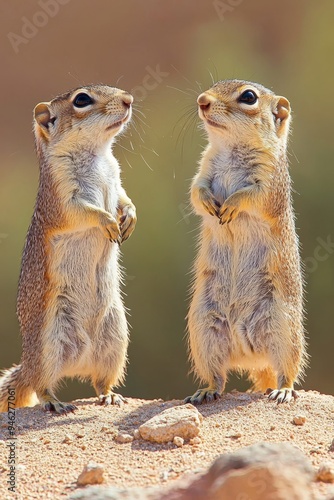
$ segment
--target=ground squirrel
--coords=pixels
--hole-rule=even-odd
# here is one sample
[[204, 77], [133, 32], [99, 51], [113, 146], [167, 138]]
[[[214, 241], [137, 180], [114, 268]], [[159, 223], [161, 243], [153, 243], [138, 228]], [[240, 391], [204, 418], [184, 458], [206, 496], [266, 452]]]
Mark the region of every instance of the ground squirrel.
[[131, 117], [133, 98], [129, 93], [109, 86], [93, 85], [79, 88], [37, 105], [34, 110], [34, 129], [37, 154], [40, 165], [40, 179], [36, 205], [24, 247], [18, 292], [17, 311], [23, 342], [21, 363], [4, 372], [0, 382], [0, 410], [7, 410], [8, 387], [15, 388], [16, 407], [31, 405], [36, 394], [44, 409], [62, 413], [73, 411], [75, 406], [61, 402], [53, 395], [58, 383], [64, 377], [90, 378], [102, 404], [120, 404], [123, 398], [111, 391], [113, 387], [123, 381], [127, 354], [128, 328], [120, 290], [119, 245], [131, 235], [136, 222], [136, 209], [121, 185], [119, 165], [112, 153], [112, 146], [115, 136], [120, 133]]
[[232, 370], [247, 372], [255, 390], [267, 391], [269, 398], [280, 402], [288, 402], [295, 397], [294, 384], [302, 376], [307, 359], [303, 325], [302, 276], [291, 198], [291, 185], [287, 157], [287, 141], [289, 132], [290, 108], [289, 101], [258, 84], [239, 80], [219, 81], [198, 97], [199, 116], [203, 121], [210, 142], [202, 155], [199, 170], [191, 185], [191, 200], [196, 213], [202, 217], [198, 256], [195, 263], [192, 297], [188, 318], [188, 332], [190, 356], [195, 374], [210, 385], [184, 400], [196, 404], [215, 399], [223, 392], [228, 372]]

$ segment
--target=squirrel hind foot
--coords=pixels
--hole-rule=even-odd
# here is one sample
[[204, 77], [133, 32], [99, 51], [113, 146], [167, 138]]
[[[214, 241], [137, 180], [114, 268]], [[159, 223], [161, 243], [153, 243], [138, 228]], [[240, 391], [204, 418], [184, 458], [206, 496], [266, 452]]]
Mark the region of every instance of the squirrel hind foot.
[[46, 402], [42, 404], [44, 411], [49, 411], [56, 414], [65, 414], [73, 412], [78, 409], [75, 405], [68, 403], [63, 403], [59, 401], [46, 401]]
[[78, 409], [76, 406], [70, 403], [63, 403], [57, 399], [54, 395], [50, 390], [46, 389], [46, 390], [37, 393], [38, 398], [44, 411], [48, 411], [57, 414], [65, 414], [73, 412]]
[[209, 403], [216, 400], [221, 398], [221, 394], [215, 389], [208, 387], [209, 388], [200, 389], [195, 392], [196, 393], [191, 396], [189, 396], [184, 399], [184, 403], [190, 403], [196, 406], [200, 405], [204, 403]]
[[277, 389], [273, 390], [269, 388], [266, 392], [265, 394], [267, 395], [269, 400], [278, 402], [276, 403], [278, 404], [285, 403], [289, 403], [295, 400], [299, 397], [298, 393], [292, 388], [287, 388]]
[[99, 395], [99, 402], [100, 404], [105, 406], [114, 405], [121, 406], [125, 403], [127, 403], [127, 401], [122, 395], [111, 392], [110, 393], [105, 395], [103, 394]]

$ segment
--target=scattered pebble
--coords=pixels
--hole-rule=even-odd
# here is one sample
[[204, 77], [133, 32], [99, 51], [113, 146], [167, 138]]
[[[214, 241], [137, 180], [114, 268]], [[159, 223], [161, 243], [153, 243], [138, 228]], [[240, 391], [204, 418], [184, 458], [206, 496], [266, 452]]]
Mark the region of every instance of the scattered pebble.
[[135, 429], [133, 433], [133, 436], [135, 440], [137, 440], [141, 438], [140, 432], [139, 429]]
[[293, 424], [299, 426], [300, 426], [304, 425], [306, 421], [306, 417], [303, 415], [296, 415], [293, 419]]
[[201, 442], [202, 442], [200, 437], [197, 436], [193, 438], [189, 441], [190, 446], [191, 445], [192, 445], [196, 446], [201, 444]]
[[166, 482], [168, 480], [169, 476], [169, 475], [168, 471], [164, 471], [160, 474], [162, 475], [160, 476], [162, 481]]
[[242, 434], [240, 433], [234, 433], [236, 434], [232, 434], [227, 437], [229, 437], [233, 439], [238, 439], [242, 437]]
[[131, 434], [124, 433], [120, 433], [115, 437], [115, 441], [119, 443], [128, 443], [133, 441], [134, 440], [134, 436], [129, 435]]
[[182, 437], [176, 436], [175, 436], [173, 440], [173, 444], [177, 446], [178, 447], [182, 447], [184, 444], [184, 439]]
[[329, 483], [334, 483], [334, 466], [330, 463], [324, 463], [322, 464], [321, 464], [317, 473], [317, 480], [322, 482]]
[[74, 438], [74, 436], [70, 434], [66, 434], [68, 435], [65, 435], [65, 437], [63, 441], [63, 443], [67, 444], [71, 444], [73, 442]]
[[91, 462], [85, 465], [83, 470], [79, 476], [77, 480], [78, 486], [84, 486], [90, 484], [90, 485], [95, 484], [101, 484], [103, 481], [103, 476], [104, 470], [103, 466], [93, 462]]
[[331, 452], [334, 452], [334, 439], [333, 439], [331, 444], [329, 448], [330, 453]]

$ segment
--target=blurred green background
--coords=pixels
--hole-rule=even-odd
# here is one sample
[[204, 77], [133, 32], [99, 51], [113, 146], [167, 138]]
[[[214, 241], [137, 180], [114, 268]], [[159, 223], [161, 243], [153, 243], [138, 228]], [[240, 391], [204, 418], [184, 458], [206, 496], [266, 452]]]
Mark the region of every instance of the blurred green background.
[[[257, 81], [290, 99], [293, 110], [293, 131], [290, 147], [291, 172], [294, 182], [294, 201], [307, 278], [306, 296], [307, 322], [311, 363], [303, 388], [333, 394], [333, 326], [334, 254], [333, 203], [334, 181], [333, 154], [333, 103], [334, 3], [330, 0], [319, 2], [300, 0], [220, 0], [215, 2], [200, 0], [98, 0], [93, 2], [86, 0], [1, 0], [1, 31], [2, 91], [1, 108], [0, 261], [1, 271], [0, 294], [1, 368], [19, 362], [21, 344], [15, 312], [16, 293], [22, 247], [33, 209], [38, 179], [38, 169], [34, 149], [31, 121], [34, 104], [82, 84], [102, 82], [132, 91], [137, 101], [134, 123], [118, 141], [114, 151], [122, 164], [124, 185], [137, 207], [139, 220], [136, 231], [123, 248], [123, 263], [127, 271], [125, 304], [130, 309], [131, 337], [128, 374], [123, 394], [136, 397], [182, 398], [196, 389], [189, 370], [184, 339], [191, 266], [194, 258], [199, 219], [189, 213], [188, 192], [205, 140], [199, 129], [196, 114], [196, 96], [211, 85], [212, 79], [239, 78]], [[93, 390], [87, 385], [69, 381], [60, 396], [66, 399], [93, 395]], [[246, 381], [231, 377], [228, 388], [248, 388]]]

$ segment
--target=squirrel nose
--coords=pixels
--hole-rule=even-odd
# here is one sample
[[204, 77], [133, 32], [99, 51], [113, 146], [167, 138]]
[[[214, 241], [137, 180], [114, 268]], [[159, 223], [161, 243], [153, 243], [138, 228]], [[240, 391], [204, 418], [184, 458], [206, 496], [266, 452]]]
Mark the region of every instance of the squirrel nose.
[[130, 107], [133, 102], [133, 96], [131, 94], [125, 93], [126, 94], [122, 94], [121, 98], [123, 102], [126, 106], [126, 107]]
[[210, 105], [214, 100], [215, 99], [206, 93], [201, 93], [203, 94], [200, 94], [197, 100], [197, 102], [199, 106], [203, 111], [209, 109]]

